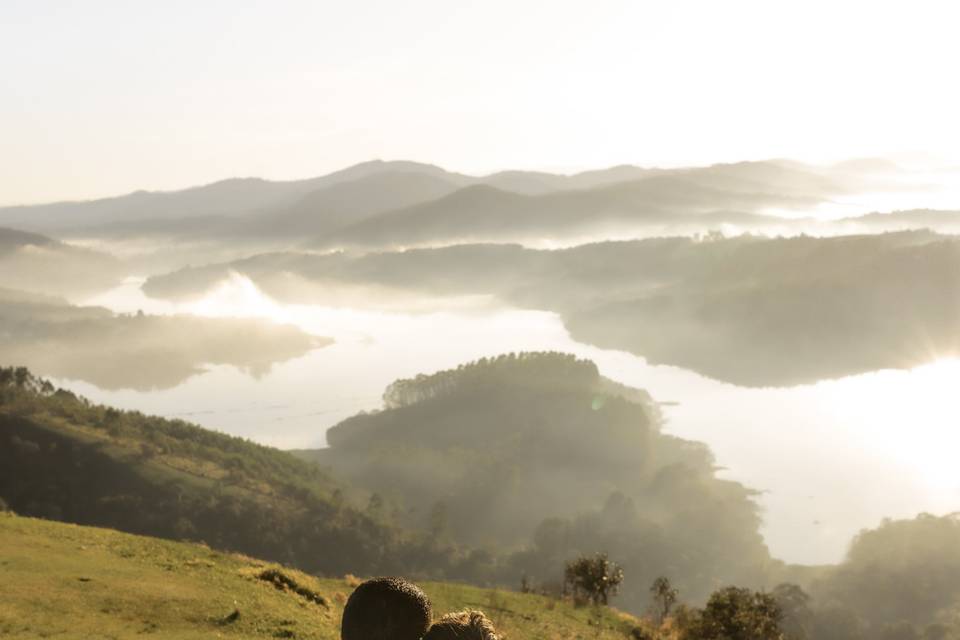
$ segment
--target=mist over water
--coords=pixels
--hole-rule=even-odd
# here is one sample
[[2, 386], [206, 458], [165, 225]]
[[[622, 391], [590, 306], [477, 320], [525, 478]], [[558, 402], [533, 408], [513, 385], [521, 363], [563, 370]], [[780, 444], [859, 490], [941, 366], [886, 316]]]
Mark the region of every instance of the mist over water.
[[[0, 636], [109, 635], [366, 638], [592, 638], [596, 640], [960, 640], [960, 158], [960, 94], [949, 81], [960, 55], [960, 3], [921, 2], [598, 2], [236, 3], [48, 3], [0, 1], [0, 48], [12, 61], [0, 87], [0, 455]], [[387, 591], [362, 586], [372, 576], [394, 576]]]
[[921, 168], [899, 171], [896, 180], [884, 183], [878, 182], [844, 194], [834, 194], [826, 201], [806, 211], [771, 209], [767, 212], [792, 218], [809, 216], [818, 220], [826, 221], [859, 216], [871, 212], [881, 212], [886, 213], [900, 210], [923, 209], [956, 210], [960, 205], [960, 168]]
[[58, 381], [98, 402], [182, 419], [281, 448], [313, 448], [325, 446], [324, 430], [352, 414], [380, 408], [383, 389], [393, 380], [444, 369], [485, 356], [513, 351], [556, 350], [594, 360], [605, 377], [649, 391], [663, 406], [667, 433], [708, 443], [724, 476], [761, 491], [765, 538], [774, 556], [790, 562], [816, 564], [840, 561], [853, 534], [888, 517], [911, 517], [921, 511], [950, 512], [960, 501], [960, 472], [953, 455], [960, 447], [960, 408], [951, 400], [960, 369], [960, 361], [944, 360], [910, 370], [887, 370], [790, 388], [747, 388], [721, 383], [680, 368], [650, 365], [642, 358], [620, 351], [600, 349], [572, 341], [556, 313], [505, 308], [482, 296], [422, 301], [416, 313], [371, 309], [282, 304], [269, 298], [247, 279], [236, 274], [198, 301], [180, 304], [151, 300], [140, 292], [141, 278], [129, 278], [122, 286], [83, 302], [105, 306], [119, 312], [188, 313], [211, 317], [258, 317], [296, 325], [310, 334], [333, 337], [334, 344], [274, 366], [258, 379], [229, 366], [215, 366], [172, 389], [151, 392], [105, 391], [82, 381]]

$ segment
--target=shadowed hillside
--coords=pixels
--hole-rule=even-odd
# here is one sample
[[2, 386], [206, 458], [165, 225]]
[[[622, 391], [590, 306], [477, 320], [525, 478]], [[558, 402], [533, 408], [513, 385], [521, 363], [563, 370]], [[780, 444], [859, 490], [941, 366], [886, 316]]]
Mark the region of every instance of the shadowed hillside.
[[175, 420], [167, 420], [98, 406], [31, 376], [25, 369], [0, 369], [0, 498], [19, 514], [113, 528], [160, 537], [202, 540], [219, 549], [238, 551], [298, 566], [304, 570], [341, 575], [346, 572], [395, 572], [410, 569], [396, 549], [404, 544], [390, 528], [345, 503], [344, 488], [317, 468], [282, 452]]

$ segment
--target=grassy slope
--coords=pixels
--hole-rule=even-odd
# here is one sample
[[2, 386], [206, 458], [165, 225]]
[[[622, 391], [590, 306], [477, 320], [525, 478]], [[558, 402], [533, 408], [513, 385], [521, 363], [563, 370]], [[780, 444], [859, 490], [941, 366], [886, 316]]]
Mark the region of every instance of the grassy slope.
[[[0, 513], [0, 637], [46, 637], [50, 636], [114, 638], [138, 636], [188, 638], [232, 637], [237, 638], [339, 638], [339, 624], [343, 604], [354, 583], [339, 579], [318, 579], [284, 567], [282, 571], [300, 584], [322, 595], [329, 605], [321, 606], [289, 591], [282, 591], [256, 577], [263, 569], [281, 567], [243, 556], [216, 552], [204, 546], [131, 535], [110, 530], [44, 521]], [[637, 621], [612, 610], [604, 610], [600, 631], [592, 622], [595, 612], [539, 596], [439, 583], [423, 583], [437, 614], [469, 607], [486, 611], [506, 638], [596, 638], [609, 640], [625, 638]], [[223, 620], [236, 609], [240, 616], [231, 623]]]

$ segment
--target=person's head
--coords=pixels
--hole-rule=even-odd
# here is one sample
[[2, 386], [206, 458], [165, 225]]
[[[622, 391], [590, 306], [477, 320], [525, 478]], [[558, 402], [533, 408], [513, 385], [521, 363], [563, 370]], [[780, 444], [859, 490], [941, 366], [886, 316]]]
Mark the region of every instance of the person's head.
[[494, 627], [488, 618], [481, 612], [468, 610], [445, 615], [431, 626], [424, 637], [424, 640], [498, 640]]
[[420, 640], [428, 629], [431, 619], [431, 606], [429, 600], [418, 586], [398, 578], [375, 578], [360, 584], [350, 596], [344, 608], [341, 626], [341, 640]]

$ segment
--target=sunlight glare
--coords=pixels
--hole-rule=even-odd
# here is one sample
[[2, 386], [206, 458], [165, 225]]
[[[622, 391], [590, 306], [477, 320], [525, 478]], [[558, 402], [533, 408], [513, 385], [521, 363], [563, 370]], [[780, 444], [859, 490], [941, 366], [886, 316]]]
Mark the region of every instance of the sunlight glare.
[[957, 384], [960, 379], [960, 359], [943, 359], [905, 371], [884, 371], [847, 378], [831, 386], [836, 399], [843, 398], [837, 405], [841, 418], [855, 422], [874, 424], [872, 434], [864, 442], [864, 446], [894, 463], [912, 470], [931, 491], [960, 493], [960, 467], [957, 463], [957, 453], [960, 449], [960, 404], [956, 399]]

